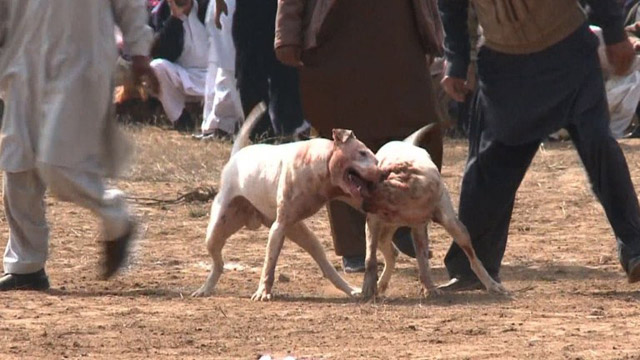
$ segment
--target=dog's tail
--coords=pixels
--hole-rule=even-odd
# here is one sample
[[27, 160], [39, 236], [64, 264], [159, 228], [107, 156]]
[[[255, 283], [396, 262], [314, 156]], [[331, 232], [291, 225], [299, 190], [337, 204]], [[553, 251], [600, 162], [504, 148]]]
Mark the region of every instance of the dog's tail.
[[251, 144], [250, 135], [253, 129], [256, 125], [266, 110], [266, 106], [264, 102], [261, 102], [255, 106], [246, 118], [242, 125], [236, 138], [235, 138], [231, 153], [231, 157], [232, 156], [243, 148]]
[[439, 125], [438, 123], [431, 123], [419, 129], [413, 133], [408, 137], [404, 139], [404, 142], [407, 142], [415, 146], [419, 146], [419, 145], [422, 141], [435, 127]]

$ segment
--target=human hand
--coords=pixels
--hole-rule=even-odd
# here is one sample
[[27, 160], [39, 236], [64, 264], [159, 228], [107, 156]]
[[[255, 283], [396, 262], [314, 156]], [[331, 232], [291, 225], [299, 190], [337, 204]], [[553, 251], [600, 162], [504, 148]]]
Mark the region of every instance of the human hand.
[[448, 76], [444, 76], [441, 82], [441, 84], [445, 92], [454, 100], [458, 102], [464, 102], [466, 94], [469, 90], [465, 79], [457, 78]]
[[228, 16], [228, 8], [226, 2], [223, 0], [216, 0], [215, 9], [215, 24], [216, 28], [221, 29], [222, 25], [220, 20], [221, 16], [224, 12], [225, 16]]
[[625, 27], [625, 29], [627, 32], [636, 33], [640, 32], [640, 22], [635, 22], [635, 23]]
[[187, 3], [188, 0], [187, 1], [183, 0], [167, 0], [168, 3], [170, 8], [171, 16], [181, 19], [186, 15]]
[[611, 45], [607, 45], [605, 50], [607, 58], [613, 69], [613, 73], [616, 75], [624, 75], [628, 73], [635, 58], [635, 54], [634, 47], [629, 39], [625, 39], [625, 40]]
[[275, 49], [275, 53], [278, 60], [282, 63], [286, 65], [294, 67], [298, 67], [303, 66], [301, 59], [301, 55], [302, 51], [300, 46], [294, 45], [288, 45], [286, 46], [279, 47]]
[[467, 79], [465, 85], [465, 86], [468, 90], [469, 91], [474, 91], [477, 85], [477, 77], [476, 73], [477, 69], [476, 70], [477, 66], [475, 62], [473, 62], [469, 65], [467, 73]]
[[640, 38], [634, 36], [630, 36], [629, 39], [631, 42], [634, 49], [634, 51], [639, 52], [640, 50]]
[[146, 56], [132, 56], [132, 70], [135, 83], [139, 85], [146, 82], [152, 92], [156, 94], [160, 94], [160, 85], [156, 75], [154, 71], [150, 65], [150, 58]]

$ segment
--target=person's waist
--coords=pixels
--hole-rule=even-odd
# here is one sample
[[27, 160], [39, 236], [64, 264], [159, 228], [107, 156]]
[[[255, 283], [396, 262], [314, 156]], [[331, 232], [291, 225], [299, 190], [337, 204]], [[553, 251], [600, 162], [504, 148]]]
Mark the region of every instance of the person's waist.
[[547, 16], [544, 14], [536, 14], [520, 21], [508, 22], [503, 22], [499, 24], [490, 24], [487, 26], [483, 26], [484, 45], [496, 51], [508, 54], [527, 54], [541, 51], [558, 43], [572, 34], [586, 21], [586, 17], [581, 8], [577, 5], [558, 12], [551, 16]]

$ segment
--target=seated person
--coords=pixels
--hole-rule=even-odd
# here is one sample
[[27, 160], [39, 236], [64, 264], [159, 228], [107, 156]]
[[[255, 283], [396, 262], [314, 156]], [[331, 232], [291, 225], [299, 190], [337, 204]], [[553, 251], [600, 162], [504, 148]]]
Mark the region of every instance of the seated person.
[[151, 63], [160, 84], [160, 93], [158, 97], [169, 119], [173, 123], [176, 130], [185, 131], [193, 129], [194, 123], [185, 107], [187, 101], [193, 99], [201, 100], [204, 96], [208, 61], [208, 37], [204, 22], [209, 0], [163, 0], [152, 12], [151, 23], [157, 33], [150, 53], [154, 59]]

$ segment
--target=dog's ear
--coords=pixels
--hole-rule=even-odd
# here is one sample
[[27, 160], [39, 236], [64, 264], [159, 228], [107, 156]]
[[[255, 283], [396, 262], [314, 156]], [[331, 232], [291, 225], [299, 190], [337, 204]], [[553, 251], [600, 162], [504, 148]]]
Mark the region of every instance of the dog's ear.
[[338, 144], [342, 144], [347, 142], [348, 140], [355, 139], [355, 136], [351, 130], [343, 129], [333, 129], [332, 132], [334, 142]]

